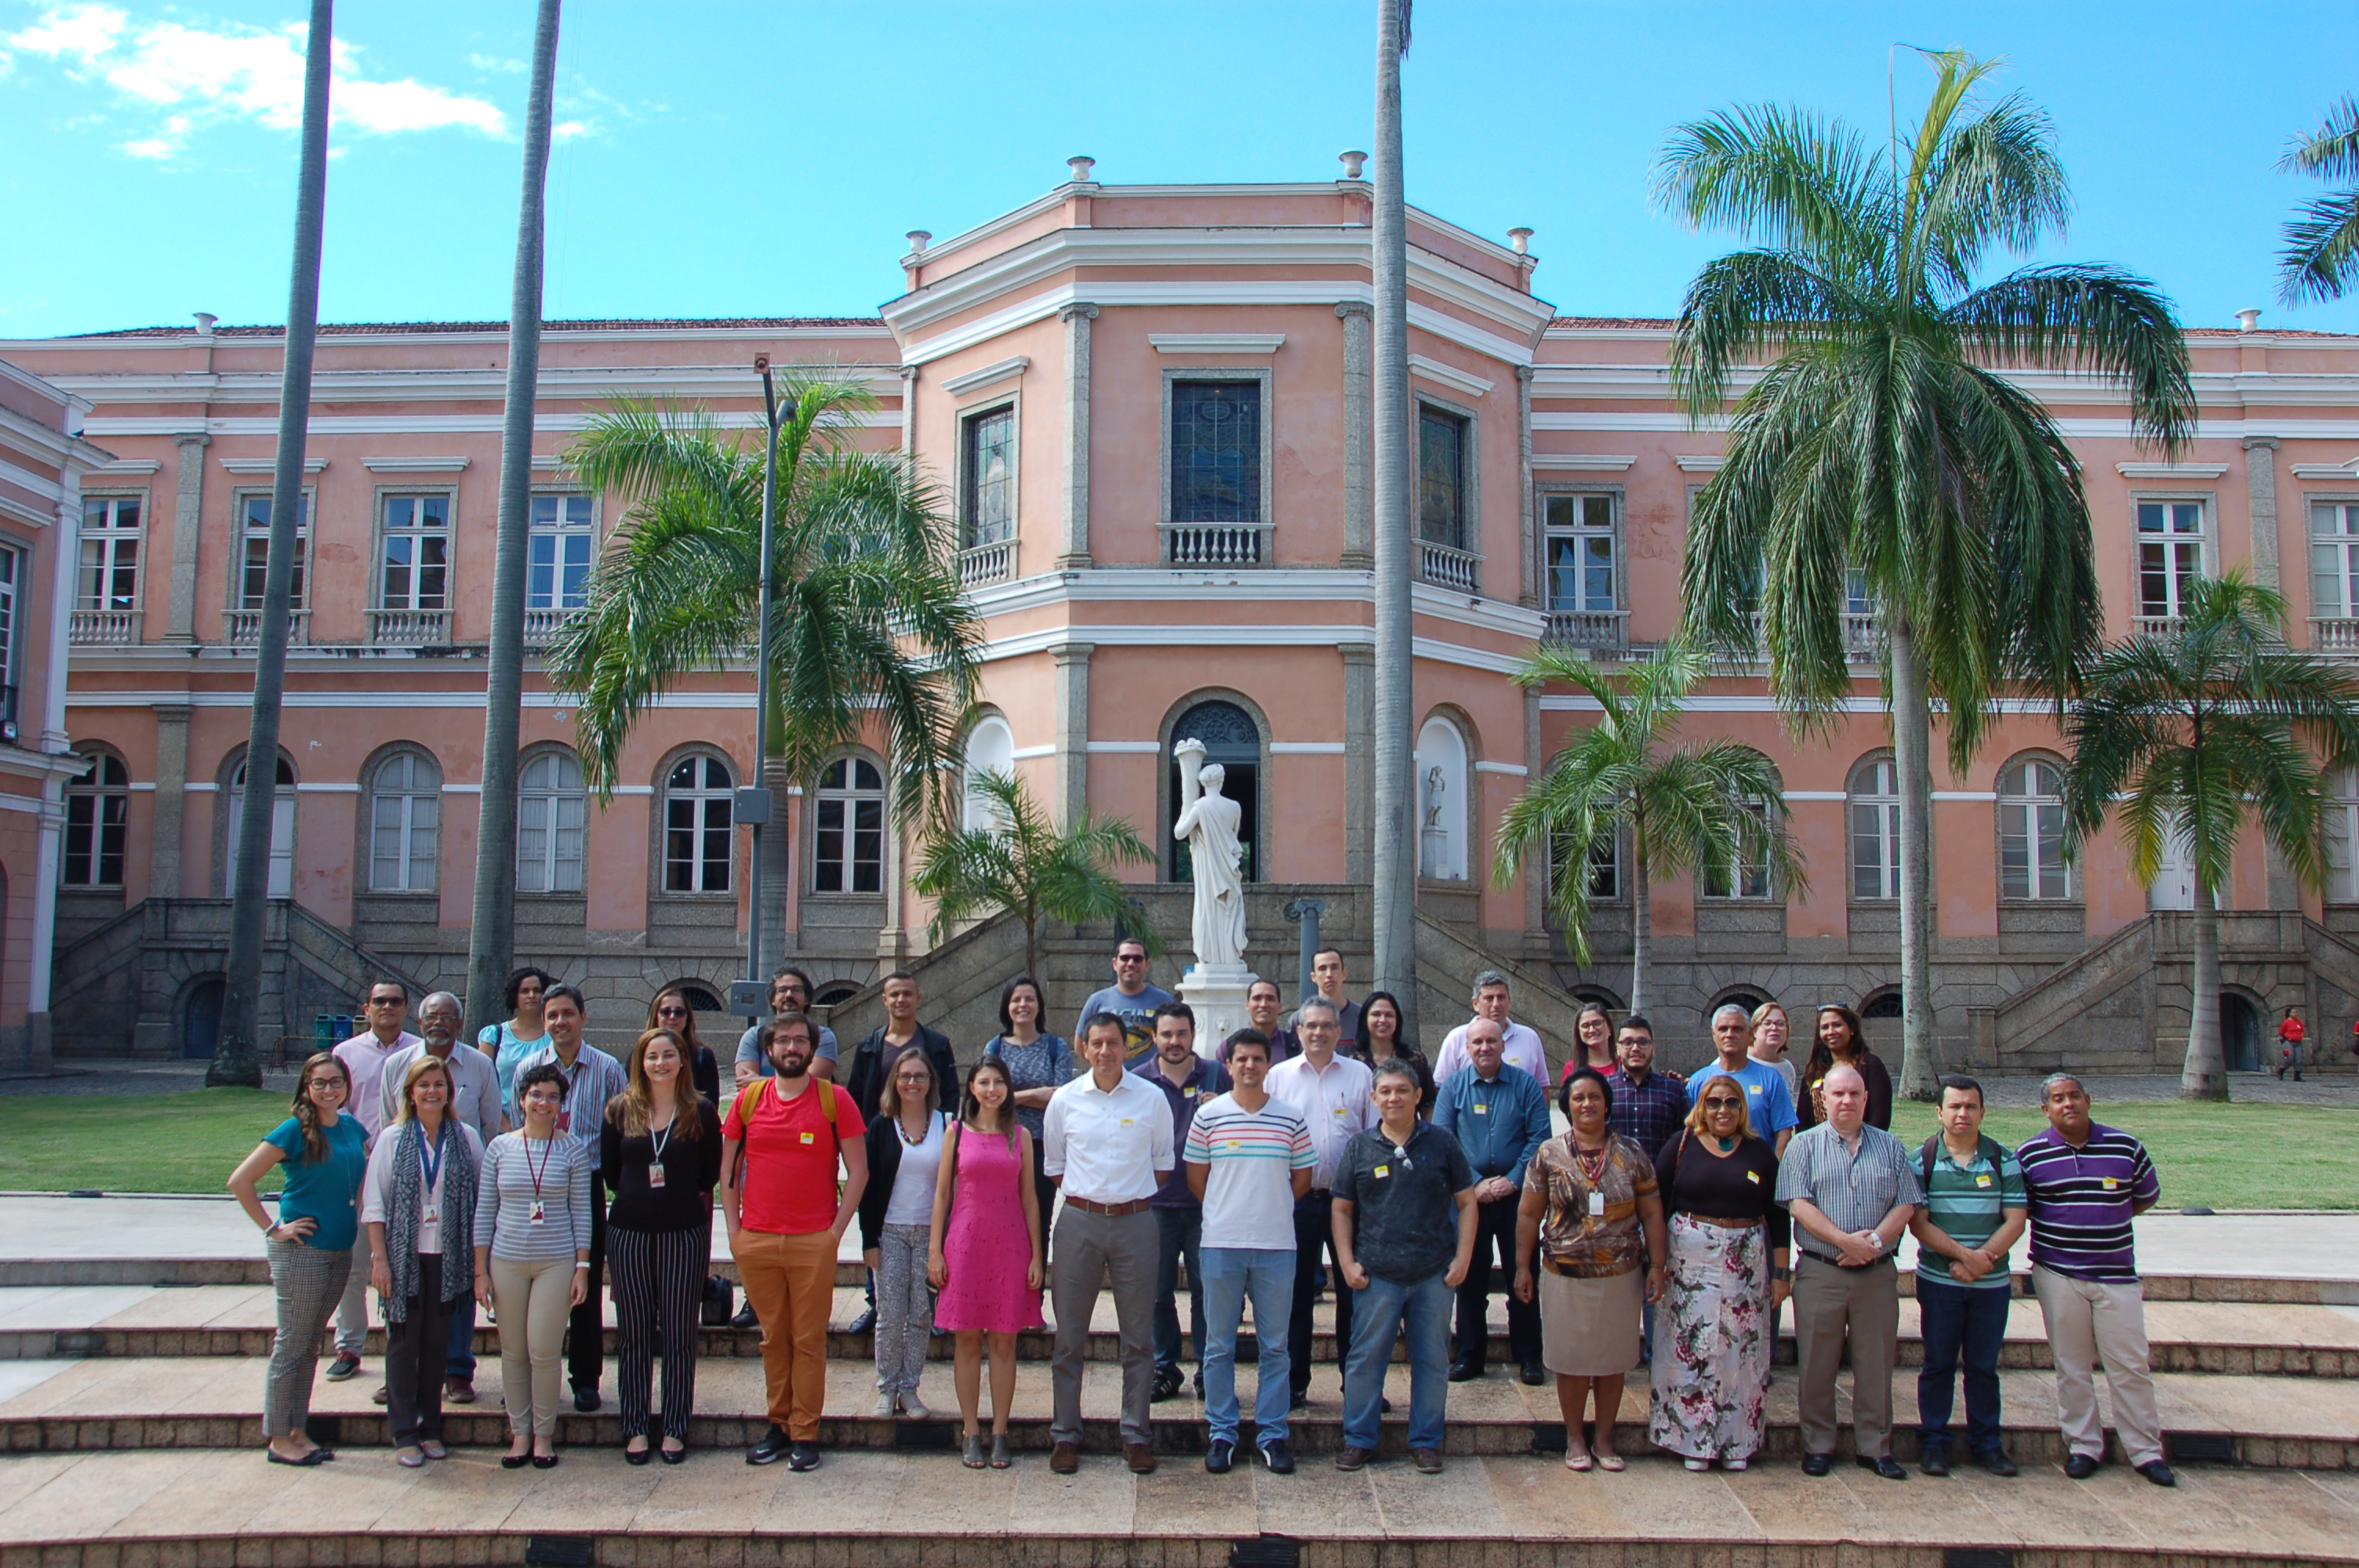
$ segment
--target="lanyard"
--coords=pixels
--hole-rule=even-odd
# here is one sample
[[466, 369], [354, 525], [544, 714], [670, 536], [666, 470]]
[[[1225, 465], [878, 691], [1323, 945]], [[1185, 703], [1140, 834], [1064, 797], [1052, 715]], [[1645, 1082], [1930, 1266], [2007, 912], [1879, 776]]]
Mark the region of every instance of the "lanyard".
[[524, 1140], [526, 1163], [535, 1195], [536, 1208], [539, 1206], [542, 1197], [543, 1178], [552, 1157], [555, 1140], [554, 1136], [543, 1141], [543, 1155], [538, 1170], [533, 1164], [532, 1147], [535, 1141], [527, 1136]]
[[434, 1191], [439, 1180], [450, 1123], [447, 1118], [439, 1128], [429, 1153], [422, 1136], [419, 1141], [419, 1153], [426, 1193], [430, 1194]]
[[658, 1132], [650, 1127], [649, 1133], [651, 1152], [651, 1164], [661, 1165], [665, 1150], [671, 1137], [674, 1124], [669, 1124]]

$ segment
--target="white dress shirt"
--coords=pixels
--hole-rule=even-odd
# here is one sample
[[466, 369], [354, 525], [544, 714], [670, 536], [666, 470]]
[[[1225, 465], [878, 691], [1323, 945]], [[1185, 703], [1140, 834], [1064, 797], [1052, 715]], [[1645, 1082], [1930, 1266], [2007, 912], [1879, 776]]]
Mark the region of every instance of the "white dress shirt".
[[1062, 1177], [1062, 1191], [1069, 1196], [1103, 1204], [1122, 1204], [1151, 1197], [1175, 1162], [1173, 1117], [1164, 1090], [1126, 1070], [1112, 1091], [1099, 1089], [1093, 1073], [1084, 1073], [1056, 1090], [1044, 1114], [1044, 1173]]
[[[1544, 1044], [1536, 1031], [1510, 1020], [1504, 1025], [1504, 1061], [1532, 1075], [1547, 1089], [1553, 1086]], [[1473, 1064], [1465, 1046], [1469, 1025], [1461, 1025], [1449, 1033], [1433, 1065], [1434, 1082], [1439, 1085]]]
[[1306, 1052], [1270, 1068], [1265, 1080], [1265, 1091], [1301, 1115], [1307, 1122], [1316, 1158], [1312, 1187], [1317, 1192], [1331, 1188], [1343, 1148], [1357, 1132], [1377, 1125], [1379, 1118], [1372, 1098], [1374, 1073], [1364, 1063], [1338, 1054], [1323, 1070], [1314, 1069]]
[[[476, 1048], [455, 1042], [444, 1064], [451, 1087], [446, 1108], [453, 1119], [475, 1130], [480, 1140], [487, 1141], [503, 1130], [502, 1105], [495, 1068], [490, 1057]], [[379, 1126], [389, 1126], [398, 1119], [403, 1082], [411, 1065], [427, 1051], [424, 1042], [388, 1054], [381, 1067], [382, 1086], [379, 1100]]]

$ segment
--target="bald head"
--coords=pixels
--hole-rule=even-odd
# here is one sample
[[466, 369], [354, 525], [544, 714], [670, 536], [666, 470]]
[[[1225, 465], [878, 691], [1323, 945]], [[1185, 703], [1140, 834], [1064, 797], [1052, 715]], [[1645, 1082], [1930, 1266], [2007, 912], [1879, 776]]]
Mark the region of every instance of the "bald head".
[[1846, 1141], [1856, 1136], [1864, 1121], [1867, 1095], [1864, 1076], [1854, 1066], [1838, 1065], [1829, 1071], [1821, 1084], [1828, 1121]]

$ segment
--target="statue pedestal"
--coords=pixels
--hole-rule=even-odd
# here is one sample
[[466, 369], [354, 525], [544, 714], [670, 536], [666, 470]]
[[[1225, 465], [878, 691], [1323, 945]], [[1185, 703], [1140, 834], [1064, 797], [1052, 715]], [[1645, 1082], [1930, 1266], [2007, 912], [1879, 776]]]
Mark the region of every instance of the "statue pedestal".
[[1190, 965], [1180, 980], [1178, 991], [1196, 1015], [1196, 1051], [1201, 1057], [1217, 1060], [1221, 1045], [1232, 1032], [1250, 1022], [1246, 1003], [1249, 988], [1259, 978], [1242, 963], [1214, 966]]

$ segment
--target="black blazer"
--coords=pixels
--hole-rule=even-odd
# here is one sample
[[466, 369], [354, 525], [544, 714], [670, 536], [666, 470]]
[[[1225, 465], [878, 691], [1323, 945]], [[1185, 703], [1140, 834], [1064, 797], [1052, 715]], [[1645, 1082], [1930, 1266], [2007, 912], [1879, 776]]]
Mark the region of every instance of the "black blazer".
[[[867, 1159], [868, 1177], [858, 1209], [858, 1223], [863, 1250], [877, 1248], [881, 1242], [881, 1232], [901, 1161], [904, 1145], [892, 1119], [870, 1119], [864, 1135]], [[946, 1118], [949, 1124], [955, 1125], [955, 1118]]]

